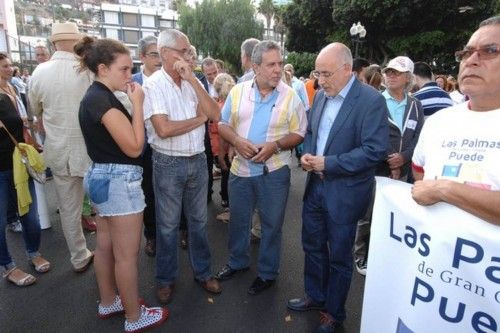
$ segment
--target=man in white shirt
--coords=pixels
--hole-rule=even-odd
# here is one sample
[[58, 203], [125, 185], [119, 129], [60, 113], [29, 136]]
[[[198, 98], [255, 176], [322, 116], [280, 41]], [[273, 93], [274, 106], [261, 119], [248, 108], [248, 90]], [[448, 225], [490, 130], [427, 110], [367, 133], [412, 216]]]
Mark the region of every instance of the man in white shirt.
[[431, 205], [443, 201], [456, 206], [487, 221], [500, 226], [500, 132], [497, 127], [500, 122], [500, 42], [500, 16], [495, 16], [482, 22], [462, 51], [455, 52], [460, 65], [458, 80], [462, 91], [469, 97], [469, 101], [443, 110], [428, 118], [423, 128], [413, 156], [413, 172], [417, 181], [411, 192], [416, 202], [422, 205]]
[[90, 164], [78, 119], [78, 113], [80, 102], [93, 79], [88, 72], [78, 72], [79, 61], [73, 51], [74, 46], [82, 36], [78, 31], [76, 23], [66, 23], [54, 23], [50, 39], [56, 50], [50, 61], [39, 64], [33, 73], [30, 83], [29, 94], [29, 102], [33, 113], [38, 116], [42, 115], [46, 138], [44, 144], [44, 158], [53, 173], [62, 227], [71, 256], [71, 262], [76, 272], [83, 272], [88, 268], [93, 258], [93, 254], [87, 247], [81, 224], [82, 214], [82, 203], [84, 198], [83, 177]]
[[149, 77], [144, 84], [145, 97], [144, 114], [148, 140], [153, 150], [153, 175], [156, 204], [157, 240], [156, 248], [157, 280], [158, 286], [157, 295], [160, 302], [167, 303], [171, 301], [175, 281], [178, 272], [177, 257], [177, 241], [181, 210], [183, 209], [188, 223], [189, 239], [188, 243], [191, 262], [196, 281], [207, 291], [214, 294], [220, 293], [222, 289], [212, 275], [210, 265], [211, 257], [206, 233], [208, 179], [206, 159], [204, 148], [205, 122], [209, 119], [217, 121], [220, 115], [216, 102], [210, 97], [194, 74], [189, 63], [192, 57], [191, 46], [186, 35], [176, 29], [169, 29], [161, 32], [158, 38], [158, 50], [162, 63], [162, 68]]

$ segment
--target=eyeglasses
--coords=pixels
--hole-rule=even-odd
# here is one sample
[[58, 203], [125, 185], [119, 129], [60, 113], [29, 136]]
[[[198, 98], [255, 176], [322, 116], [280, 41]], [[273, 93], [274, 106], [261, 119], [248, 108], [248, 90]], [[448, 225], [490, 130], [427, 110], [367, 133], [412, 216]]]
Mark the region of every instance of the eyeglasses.
[[181, 54], [185, 58], [190, 58], [192, 57], [192, 53], [191, 49], [179, 49], [171, 47], [169, 47], [165, 46], [165, 48], [173, 50]]
[[151, 52], [147, 53], [144, 55], [152, 57], [153, 58], [159, 58], [159, 53], [157, 52]]
[[467, 47], [462, 50], [455, 52], [455, 58], [457, 62], [460, 62], [466, 60], [471, 57], [476, 51], [479, 59], [484, 60], [490, 60], [495, 58], [499, 53], [499, 46], [495, 44], [491, 44], [483, 47], [477, 48]]
[[343, 64], [340, 66], [332, 72], [324, 71], [321, 72], [316, 70], [313, 71], [312, 74], [314, 78], [318, 79], [321, 77], [325, 77], [323, 78], [327, 79], [331, 77], [343, 67], [344, 67], [345, 64]]
[[389, 77], [392, 76], [394, 76], [398, 77], [402, 75], [404, 73], [393, 69], [389, 69], [385, 71], [384, 74]]

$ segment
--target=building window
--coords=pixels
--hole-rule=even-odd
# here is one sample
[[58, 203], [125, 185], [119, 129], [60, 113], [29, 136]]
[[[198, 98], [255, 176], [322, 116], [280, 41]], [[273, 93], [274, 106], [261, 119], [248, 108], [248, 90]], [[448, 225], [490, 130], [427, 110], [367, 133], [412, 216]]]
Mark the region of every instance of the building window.
[[160, 27], [165, 28], [174, 28], [175, 26], [175, 21], [171, 20], [161, 20], [160, 23]]
[[142, 31], [141, 34], [141, 38], [143, 38], [147, 36], [157, 36], [157, 33], [156, 32], [148, 31]]
[[119, 36], [118, 31], [117, 29], [111, 29], [107, 28], [105, 29], [106, 33], [106, 37], [114, 39], [119, 40]]
[[119, 24], [119, 22], [118, 13], [116, 12], [104, 11], [104, 22], [110, 24]]
[[144, 27], [155, 27], [155, 17], [151, 15], [141, 15], [141, 25]]
[[139, 39], [139, 31], [125, 30], [123, 32], [123, 41], [126, 43], [133, 44], [137, 44]]
[[123, 24], [124, 26], [137, 27], [138, 25], [138, 17], [136, 14], [124, 13], [123, 14]]

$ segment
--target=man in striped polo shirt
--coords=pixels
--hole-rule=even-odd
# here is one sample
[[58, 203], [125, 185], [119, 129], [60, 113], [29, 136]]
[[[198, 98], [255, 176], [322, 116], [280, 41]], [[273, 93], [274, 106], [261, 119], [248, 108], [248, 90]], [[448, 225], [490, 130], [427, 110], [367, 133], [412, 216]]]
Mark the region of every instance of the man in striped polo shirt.
[[430, 66], [424, 62], [416, 62], [414, 65], [414, 73], [417, 86], [420, 88], [413, 96], [421, 102], [423, 107], [424, 116], [427, 117], [442, 109], [453, 105], [453, 102], [447, 92], [446, 92], [438, 86], [436, 82], [432, 81], [433, 74]]
[[282, 73], [282, 55], [280, 46], [272, 41], [262, 41], [255, 46], [252, 55], [252, 64], [255, 75], [254, 79], [236, 85], [231, 91], [222, 110], [222, 117], [219, 123], [219, 133], [221, 137], [235, 147], [237, 154], [232, 162], [229, 181], [230, 205], [229, 244], [230, 256], [228, 264], [222, 268], [215, 277], [220, 280], [226, 280], [232, 277], [235, 273], [248, 270], [249, 264], [250, 225], [254, 208], [258, 209], [262, 226], [262, 232], [257, 269], [259, 274], [247, 291], [251, 294], [256, 294], [272, 286], [279, 273], [279, 267], [282, 229], [290, 183], [290, 175], [291, 149], [303, 141], [307, 125], [304, 105], [293, 89], [281, 81]]

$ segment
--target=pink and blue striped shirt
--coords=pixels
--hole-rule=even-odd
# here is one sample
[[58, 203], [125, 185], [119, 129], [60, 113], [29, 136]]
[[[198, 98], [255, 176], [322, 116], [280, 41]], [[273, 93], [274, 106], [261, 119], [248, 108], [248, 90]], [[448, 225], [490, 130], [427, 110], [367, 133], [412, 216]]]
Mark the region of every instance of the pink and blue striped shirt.
[[[220, 122], [233, 128], [238, 135], [256, 144], [261, 144], [278, 140], [291, 133], [297, 134], [304, 137], [307, 127], [307, 119], [303, 103], [293, 89], [282, 82], [266, 97], [262, 99], [254, 80], [238, 83], [231, 91], [223, 107]], [[253, 162], [237, 154], [232, 162], [231, 171], [235, 176], [246, 177], [258, 176], [263, 174], [263, 164]], [[275, 154], [265, 162], [269, 173], [291, 163], [291, 151], [283, 151], [278, 154]]]

